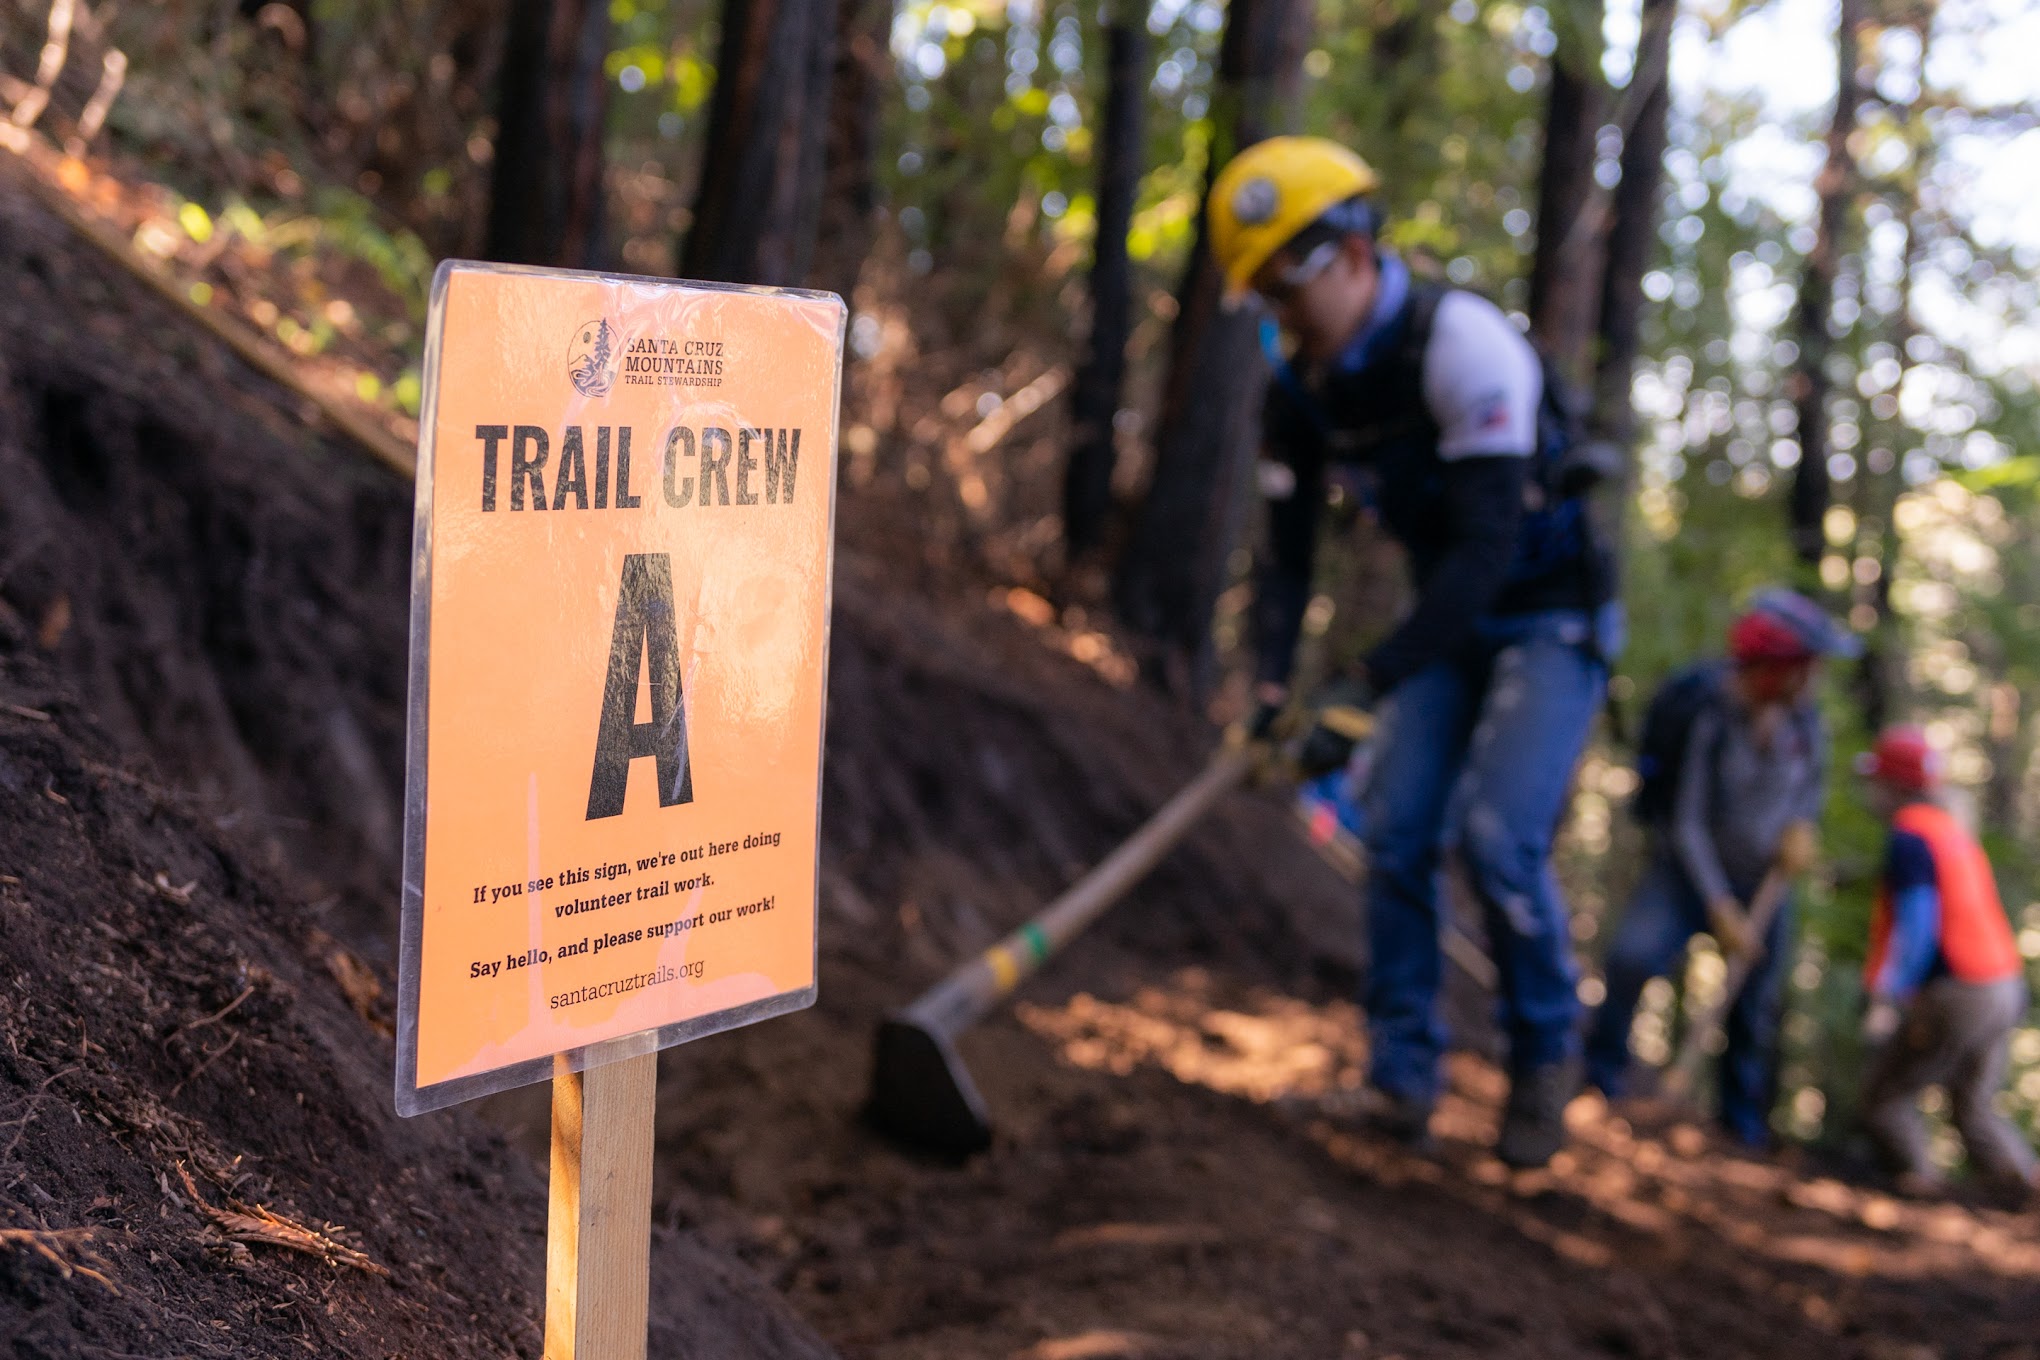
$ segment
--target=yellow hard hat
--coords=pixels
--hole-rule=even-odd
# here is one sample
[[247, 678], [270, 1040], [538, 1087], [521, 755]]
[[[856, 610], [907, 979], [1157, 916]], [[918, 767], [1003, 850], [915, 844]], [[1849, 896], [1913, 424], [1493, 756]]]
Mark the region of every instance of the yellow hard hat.
[[1306, 136], [1278, 136], [1248, 146], [1229, 161], [1214, 180], [1207, 205], [1211, 248], [1225, 278], [1229, 298], [1246, 293], [1256, 272], [1282, 247], [1337, 203], [1375, 191], [1380, 177], [1359, 155], [1331, 140]]

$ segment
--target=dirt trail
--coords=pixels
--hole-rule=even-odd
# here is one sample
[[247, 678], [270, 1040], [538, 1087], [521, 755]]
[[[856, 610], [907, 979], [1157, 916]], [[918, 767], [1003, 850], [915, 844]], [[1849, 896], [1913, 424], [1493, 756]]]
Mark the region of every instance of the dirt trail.
[[[1340, 1134], [1311, 1115], [1310, 1096], [1355, 1077], [1362, 1047], [1349, 993], [1359, 962], [1354, 894], [1299, 845], [1272, 797], [1235, 797], [1105, 923], [963, 1047], [1003, 1124], [993, 1152], [962, 1167], [904, 1157], [857, 1122], [874, 1022], [1071, 880], [1193, 772], [1212, 738], [1205, 726], [1108, 679], [1097, 640], [1062, 632], [1038, 600], [949, 584], [946, 599], [923, 598], [851, 501], [839, 589], [826, 776], [822, 1001], [814, 1011], [670, 1052], [662, 1063], [659, 1217], [761, 1272], [846, 1357], [1772, 1356], [2040, 1357], [2040, 1232], [2029, 1217], [1910, 1204], [1722, 1153], [1689, 1128], [1640, 1133], [1579, 1105], [1577, 1147], [1549, 1172], [1510, 1176], [1482, 1151], [1495, 1119], [1497, 1077], [1474, 1057], [1459, 1061], [1439, 1159], [1419, 1162]], [[386, 969], [398, 769], [407, 488], [299, 428], [262, 385], [172, 325], [18, 204], [0, 208], [0, 595], [17, 639], [41, 636], [56, 678], [109, 727], [122, 759], [151, 757], [168, 802], [262, 845], [308, 917]], [[319, 1126], [272, 1184], [281, 1204], [354, 1224], [372, 1256], [397, 1240], [317, 1165], [338, 1132]], [[99, 948], [134, 951], [140, 899], [115, 911], [115, 939], [79, 926], [47, 946], [62, 976], [91, 977]], [[374, 1048], [340, 1059], [307, 1042], [295, 1062], [350, 1071], [367, 1101], [348, 1126], [386, 1131]], [[10, 1254], [0, 1278], [79, 1308], [95, 1286]], [[529, 1166], [433, 1119], [376, 1136], [452, 1140], [529, 1189]], [[119, 898], [129, 865], [83, 841], [58, 870]], [[302, 996], [332, 992], [299, 938], [261, 964]], [[488, 1109], [528, 1149], [543, 1135], [543, 1095], [534, 1090]], [[305, 1086], [289, 1055], [254, 1045], [258, 1098]], [[428, 1211], [487, 1219], [495, 1190], [456, 1181]], [[469, 1265], [537, 1257], [499, 1228]], [[173, 1023], [227, 1004], [239, 990], [215, 976]], [[187, 1068], [120, 1050], [167, 1089]], [[204, 903], [240, 902], [208, 866]]]
[[[1022, 1005], [964, 1039], [963, 1049], [1003, 1125], [994, 1151], [962, 1168], [904, 1157], [856, 1123], [872, 1020], [939, 974], [938, 957], [986, 943], [1073, 873], [1023, 854], [1042, 818], [1087, 861], [1195, 769], [1200, 736], [1138, 694], [1112, 690], [1003, 612], [872, 601], [853, 579], [839, 633], [855, 637], [839, 697], [863, 719], [832, 731], [829, 849], [858, 894], [829, 901], [826, 986], [817, 1012], [667, 1055], [661, 1167], [670, 1221], [703, 1228], [772, 1278], [846, 1355], [879, 1357], [1642, 1356], [2031, 1356], [2040, 1301], [2040, 1232], [2030, 1217], [1910, 1204], [1722, 1152], [1690, 1126], [1639, 1133], [1583, 1101], [1573, 1110], [1578, 1143], [1550, 1172], [1512, 1175], [1489, 1155], [1502, 1087], [1494, 1067], [1471, 1055], [1457, 1059], [1438, 1160], [1415, 1159], [1340, 1133], [1312, 1113], [1315, 1095], [1357, 1081], [1365, 1045], [1348, 992], [1354, 912], [1348, 888], [1303, 849], [1270, 799], [1238, 797], [1102, 926], [1099, 938], [1024, 988]], [[917, 804], [853, 774], [888, 762], [916, 772]]]

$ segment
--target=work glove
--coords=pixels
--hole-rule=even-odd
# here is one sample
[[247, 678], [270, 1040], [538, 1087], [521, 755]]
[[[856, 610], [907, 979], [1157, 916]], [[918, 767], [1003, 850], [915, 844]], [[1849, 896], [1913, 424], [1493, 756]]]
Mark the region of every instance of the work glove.
[[1255, 742], [1267, 741], [1276, 737], [1287, 707], [1285, 700], [1258, 699], [1241, 724], [1246, 741]]
[[1226, 743], [1235, 747], [1273, 743], [1281, 739], [1287, 732], [1291, 724], [1286, 686], [1270, 683], [1264, 683], [1256, 686], [1250, 698], [1248, 710], [1226, 730]]
[[1820, 846], [1817, 827], [1811, 821], [1797, 820], [1788, 825], [1781, 836], [1775, 855], [1775, 863], [1779, 870], [1789, 878], [1798, 878], [1810, 870], [1818, 858]]
[[1889, 1041], [1899, 1030], [1903, 1017], [1898, 1005], [1888, 1000], [1878, 999], [1873, 1001], [1864, 1014], [1861, 1030], [1864, 1041], [1872, 1047], [1880, 1047]]
[[1711, 932], [1725, 954], [1738, 957], [1755, 953], [1758, 943], [1751, 928], [1747, 912], [1739, 901], [1733, 897], [1724, 895], [1711, 901], [1706, 908]]
[[1313, 699], [1313, 722], [1298, 748], [1295, 761], [1300, 775], [1308, 780], [1346, 767], [1358, 742], [1372, 736], [1374, 721], [1369, 710], [1375, 696], [1363, 677], [1349, 676], [1330, 682]]
[[1246, 750], [1251, 760], [1248, 778], [1250, 787], [1261, 788], [1288, 783], [1292, 777], [1287, 756], [1280, 743], [1294, 726], [1295, 718], [1287, 701], [1287, 688], [1273, 683], [1256, 686], [1247, 712], [1227, 729], [1224, 740], [1228, 748]]

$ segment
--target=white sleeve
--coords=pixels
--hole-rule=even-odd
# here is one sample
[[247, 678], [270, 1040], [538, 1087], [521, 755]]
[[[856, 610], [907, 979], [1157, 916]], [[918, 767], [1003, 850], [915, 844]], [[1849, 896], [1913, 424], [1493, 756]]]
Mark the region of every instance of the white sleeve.
[[1439, 298], [1423, 363], [1423, 395], [1440, 431], [1439, 456], [1447, 461], [1476, 456], [1529, 456], [1535, 451], [1542, 382], [1541, 364], [1531, 344], [1493, 303], [1473, 293], [1453, 289]]

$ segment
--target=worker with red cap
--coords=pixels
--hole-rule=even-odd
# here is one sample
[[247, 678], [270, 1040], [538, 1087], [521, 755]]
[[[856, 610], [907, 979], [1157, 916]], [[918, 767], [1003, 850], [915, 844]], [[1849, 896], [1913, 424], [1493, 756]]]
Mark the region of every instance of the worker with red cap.
[[1973, 1169], [1992, 1187], [2024, 1193], [2035, 1186], [2035, 1153], [1993, 1104], [2005, 1073], [2009, 1035], [2025, 1014], [2028, 997], [2023, 962], [1985, 854], [1978, 842], [1940, 802], [1941, 760], [1919, 727], [1888, 728], [1858, 764], [1872, 808], [1891, 827], [1872, 919], [1865, 982], [1869, 1003], [1863, 1024], [1871, 1063], [1865, 1087], [1865, 1122], [1879, 1151], [1907, 1189], [1931, 1192], [1941, 1184], [1916, 1103], [1927, 1085], [1942, 1085]]
[[1776, 588], [1758, 592], [1728, 630], [1728, 662], [1701, 662], [1667, 681], [1645, 715], [1637, 812], [1650, 834], [1650, 861], [1603, 961], [1605, 996], [1590, 1026], [1586, 1049], [1586, 1080], [1612, 1100], [1629, 1093], [1632, 1018], [1645, 983], [1670, 971], [1695, 933], [1710, 931], [1724, 952], [1751, 958], [1747, 981], [1729, 1009], [1719, 1085], [1721, 1122], [1744, 1146], [1765, 1147], [1776, 1093], [1776, 1039], [1793, 925], [1789, 897], [1757, 936], [1748, 911], [1760, 885], [1776, 869], [1793, 878], [1810, 866], [1818, 849], [1815, 828], [1824, 800], [1828, 742], [1812, 683], [1822, 657], [1859, 653], [1858, 642], [1806, 596]]

